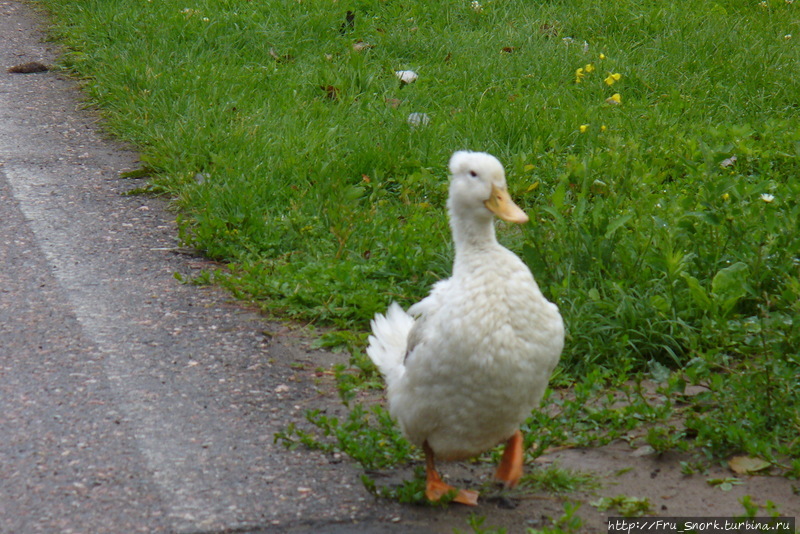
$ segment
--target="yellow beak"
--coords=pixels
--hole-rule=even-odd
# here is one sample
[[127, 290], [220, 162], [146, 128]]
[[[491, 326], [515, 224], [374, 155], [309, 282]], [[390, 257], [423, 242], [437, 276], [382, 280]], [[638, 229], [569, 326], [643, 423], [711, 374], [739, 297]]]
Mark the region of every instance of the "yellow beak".
[[492, 189], [491, 196], [484, 203], [487, 208], [498, 217], [505, 221], [520, 224], [528, 222], [529, 218], [525, 212], [512, 201], [506, 189], [492, 185]]

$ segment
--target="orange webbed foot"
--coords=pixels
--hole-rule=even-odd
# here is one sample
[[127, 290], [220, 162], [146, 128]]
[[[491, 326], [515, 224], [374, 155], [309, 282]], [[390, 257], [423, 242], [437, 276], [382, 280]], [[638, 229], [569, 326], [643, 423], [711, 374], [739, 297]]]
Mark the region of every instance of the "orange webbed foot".
[[432, 502], [437, 502], [447, 495], [453, 492], [457, 492], [452, 501], [470, 506], [477, 506], [478, 502], [479, 492], [470, 490], [458, 489], [440, 480], [429, 480], [426, 483], [426, 498]]
[[518, 429], [508, 440], [500, 463], [494, 477], [503, 483], [506, 488], [514, 488], [519, 482], [523, 473], [524, 442], [522, 434]]
[[470, 506], [477, 506], [479, 494], [479, 492], [470, 490], [458, 489], [444, 482], [440, 477], [435, 468], [434, 455], [432, 450], [426, 441], [423, 446], [426, 458], [426, 498], [432, 502], [437, 502], [447, 495], [456, 492], [453, 502], [456, 502]]

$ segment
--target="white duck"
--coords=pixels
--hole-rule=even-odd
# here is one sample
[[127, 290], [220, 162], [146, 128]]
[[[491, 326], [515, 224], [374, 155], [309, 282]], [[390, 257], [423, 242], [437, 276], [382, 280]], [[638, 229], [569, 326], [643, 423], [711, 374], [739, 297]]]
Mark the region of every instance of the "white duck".
[[[526, 223], [529, 217], [509, 198], [503, 166], [490, 154], [463, 151], [453, 154], [449, 166], [452, 175], [447, 206], [456, 250], [452, 276], [435, 284], [429, 296], [405, 311], [393, 302], [385, 315], [378, 314], [373, 321], [367, 352], [386, 379], [388, 408], [409, 441], [423, 448], [426, 458], [426, 497], [435, 502], [455, 488], [443, 482], [435, 469], [435, 459], [456, 460], [474, 457], [506, 440], [506, 447], [495, 477], [509, 487], [514, 487], [522, 476], [523, 440], [519, 426], [539, 404], [564, 345], [564, 327], [557, 306], [545, 300], [528, 268], [519, 258], [496, 241], [493, 215], [510, 222]], [[478, 492], [461, 489], [454, 500], [469, 505], [477, 504]]]

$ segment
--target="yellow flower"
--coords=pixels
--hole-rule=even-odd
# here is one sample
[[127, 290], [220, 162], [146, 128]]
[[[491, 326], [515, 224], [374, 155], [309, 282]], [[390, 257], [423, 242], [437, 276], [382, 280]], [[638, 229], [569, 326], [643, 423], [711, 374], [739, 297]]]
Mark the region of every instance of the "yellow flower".
[[599, 59], [602, 60], [606, 59], [606, 56], [602, 53], [600, 54], [599, 55]]
[[618, 93], [616, 93], [610, 97], [606, 99], [606, 102], [613, 105], [617, 105], [621, 104], [621, 95]]
[[606, 125], [601, 125], [600, 130], [601, 132], [605, 132], [607, 129]]
[[580, 83], [584, 76], [585, 76], [584, 69], [582, 68], [578, 68], [575, 73], [576, 81], [576, 83]]
[[584, 133], [588, 130], [589, 126], [588, 124], [581, 124], [579, 128], [580, 133]]
[[613, 85], [615, 83], [620, 80], [622, 76], [621, 75], [620, 73], [615, 73], [611, 74], [608, 74], [610, 75], [604, 79], [605, 83], [609, 86]]
[[584, 69], [586, 73], [590, 73], [594, 71], [595, 69], [594, 65], [592, 64], [588, 64], [586, 65], [585, 65]]
[[730, 197], [729, 193], [725, 193], [722, 195], [722, 199], [726, 202], [728, 202], [730, 199]]

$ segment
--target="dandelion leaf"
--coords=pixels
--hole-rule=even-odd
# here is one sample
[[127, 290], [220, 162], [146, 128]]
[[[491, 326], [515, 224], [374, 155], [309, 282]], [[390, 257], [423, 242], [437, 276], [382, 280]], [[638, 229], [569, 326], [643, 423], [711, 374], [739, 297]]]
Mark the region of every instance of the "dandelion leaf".
[[686, 282], [692, 296], [696, 304], [703, 310], [710, 310], [712, 306], [712, 302], [707, 293], [698, 280], [694, 277], [682, 272], [682, 276]]
[[731, 311], [736, 304], [746, 293], [746, 282], [749, 275], [749, 269], [745, 263], [738, 262], [730, 266], [720, 270], [714, 277], [712, 281], [712, 293], [720, 308], [720, 312], [724, 315]]

